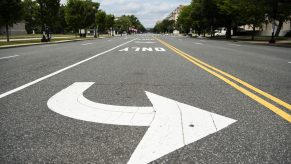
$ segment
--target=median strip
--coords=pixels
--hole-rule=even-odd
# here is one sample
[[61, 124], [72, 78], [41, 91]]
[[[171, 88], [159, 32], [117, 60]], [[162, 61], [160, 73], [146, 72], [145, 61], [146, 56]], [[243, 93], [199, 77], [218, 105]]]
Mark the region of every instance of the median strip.
[[195, 58], [188, 54], [165, 42], [159, 39], [155, 38], [156, 39], [164, 45], [184, 58], [213, 75], [220, 79], [228, 84], [246, 95], [269, 109], [289, 122], [291, 122], [291, 116], [287, 113], [281, 109], [277, 107], [263, 99], [249, 91], [233, 82], [226, 78], [227, 77], [254, 91], [285, 107], [290, 110], [291, 109], [291, 105], [267, 93], [249, 84], [244, 81], [237, 78], [210, 65], [196, 58]]

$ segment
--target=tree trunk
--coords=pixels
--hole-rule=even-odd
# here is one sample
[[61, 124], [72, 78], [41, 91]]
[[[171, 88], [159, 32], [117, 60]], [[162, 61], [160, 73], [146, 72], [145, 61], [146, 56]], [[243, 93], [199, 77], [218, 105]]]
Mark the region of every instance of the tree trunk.
[[227, 27], [226, 30], [226, 39], [231, 39], [231, 27]]
[[7, 23], [6, 25], [6, 30], [7, 42], [9, 42], [10, 41], [9, 36], [9, 27]]
[[283, 20], [282, 22], [280, 19], [279, 24], [275, 33], [275, 37], [278, 37], [283, 26]]
[[253, 28], [251, 40], [254, 40], [255, 36], [255, 31], [256, 33], [255, 29], [255, 25], [253, 25]]

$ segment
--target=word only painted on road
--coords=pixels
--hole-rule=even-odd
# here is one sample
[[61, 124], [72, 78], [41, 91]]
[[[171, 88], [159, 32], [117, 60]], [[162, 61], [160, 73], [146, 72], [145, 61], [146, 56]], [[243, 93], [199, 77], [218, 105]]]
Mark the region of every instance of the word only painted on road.
[[143, 38], [139, 39], [136, 40], [147, 41], [152, 41], [156, 39]]
[[118, 51], [122, 52], [126, 52], [131, 51], [137, 52], [141, 51], [144, 52], [148, 51], [151, 52], [155, 51], [158, 52], [162, 52], [166, 51], [164, 48], [160, 47], [127, 47]]

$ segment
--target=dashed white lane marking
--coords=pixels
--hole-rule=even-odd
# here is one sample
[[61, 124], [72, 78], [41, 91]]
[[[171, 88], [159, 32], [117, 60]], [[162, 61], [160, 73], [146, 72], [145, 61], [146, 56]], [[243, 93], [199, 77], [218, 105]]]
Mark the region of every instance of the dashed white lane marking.
[[287, 62], [290, 64], [291, 64], [291, 62]]
[[99, 56], [103, 55], [114, 50], [131, 42], [137, 39], [133, 39], [129, 41], [112, 48], [108, 50], [95, 55], [91, 57], [85, 59], [76, 63], [61, 69], [56, 71], [52, 73], [35, 80], [23, 85], [11, 90], [4, 93], [0, 94], [0, 99], [14, 93], [26, 88], [44, 80], [61, 73], [67, 70], [77, 66], [88, 61], [98, 57]]
[[194, 44], [201, 45], [205, 45], [202, 43], [196, 43]]
[[236, 46], [240, 46], [242, 45], [236, 44], [229, 44], [228, 45]]
[[49, 47], [57, 45], [55, 44], [48, 44], [46, 45], [41, 46], [43, 47]]
[[14, 56], [9, 56], [0, 58], [0, 60], [3, 59], [14, 58], [20, 56], [18, 55], [12, 55]]
[[94, 44], [92, 43], [85, 43], [81, 45], [84, 45], [82, 46]]

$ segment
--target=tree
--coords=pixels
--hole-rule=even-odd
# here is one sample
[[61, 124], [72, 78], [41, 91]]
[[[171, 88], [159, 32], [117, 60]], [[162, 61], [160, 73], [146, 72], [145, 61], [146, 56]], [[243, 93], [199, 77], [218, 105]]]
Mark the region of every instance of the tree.
[[66, 33], [64, 32], [68, 30], [68, 26], [65, 19], [65, 12], [66, 6], [62, 5], [61, 4], [59, 11], [57, 19], [56, 17], [55, 32], [58, 33]]
[[92, 25], [93, 25], [96, 12], [97, 11], [99, 7], [99, 3], [92, 2], [91, 0], [84, 0], [86, 1], [80, 0], [68, 0], [65, 12], [65, 19], [69, 27], [70, 26], [76, 33], [79, 29], [83, 28], [87, 28]]
[[162, 22], [157, 22], [154, 28], [154, 32], [159, 33], [172, 33], [174, 31], [175, 21], [173, 20], [164, 19]]
[[28, 0], [24, 0], [23, 3], [25, 26], [25, 28], [28, 34], [31, 34], [34, 33], [32, 32], [37, 30], [40, 24], [39, 15], [39, 6], [36, 1]]
[[108, 15], [106, 15], [106, 20], [105, 27], [108, 31], [108, 29], [112, 29], [113, 28], [115, 23], [115, 19], [114, 15], [110, 14]]
[[290, 20], [291, 10], [291, 4], [290, 0], [266, 0], [267, 11], [266, 12], [268, 16], [269, 21], [275, 23], [275, 20], [279, 21], [277, 28], [277, 29], [275, 32], [275, 34], [271, 34], [277, 37], [277, 35], [278, 37], [284, 22], [288, 20]]
[[36, 0], [36, 1], [39, 5], [39, 14], [40, 24], [42, 27], [42, 31], [44, 31], [45, 26], [48, 26], [52, 32], [56, 32], [57, 20], [59, 16], [60, 4], [60, 0]]
[[138, 29], [138, 31], [142, 32], [146, 31], [146, 30], [139, 20], [135, 15], [130, 15], [128, 16], [132, 24], [132, 27]]
[[133, 26], [132, 25], [132, 24], [129, 17], [125, 15], [124, 15], [120, 17], [116, 20], [115, 25], [116, 29], [117, 28], [118, 33], [128, 32], [129, 27]]
[[177, 20], [177, 29], [183, 33], [188, 33], [190, 32], [190, 28], [192, 28], [191, 10], [191, 6], [189, 5], [184, 7], [183, 7]]
[[104, 33], [105, 30], [107, 30], [106, 27], [106, 12], [102, 10], [98, 10], [97, 14], [96, 15], [96, 19], [95, 17], [96, 21], [96, 26], [97, 24], [98, 30], [99, 32]]
[[231, 39], [231, 32], [232, 28], [236, 27], [239, 23], [240, 20], [241, 22], [240, 16], [238, 13], [242, 12], [239, 3], [240, 0], [217, 0], [217, 4], [219, 9], [219, 13], [224, 17], [224, 24], [226, 28], [226, 37], [227, 39]]
[[0, 3], [0, 25], [4, 25], [6, 29], [7, 42], [9, 42], [9, 27], [13, 26], [14, 23], [16, 23], [21, 20], [23, 12], [23, 8], [21, 0], [1, 0]]
[[239, 2], [241, 7], [240, 6], [241, 11], [240, 13], [241, 17], [245, 22], [247, 24], [252, 25], [253, 30], [252, 35], [252, 40], [254, 40], [255, 32], [255, 28], [257, 27], [261, 27], [262, 24], [265, 20], [265, 14], [266, 8], [265, 10], [266, 3], [265, 5], [265, 0], [242, 0]]

